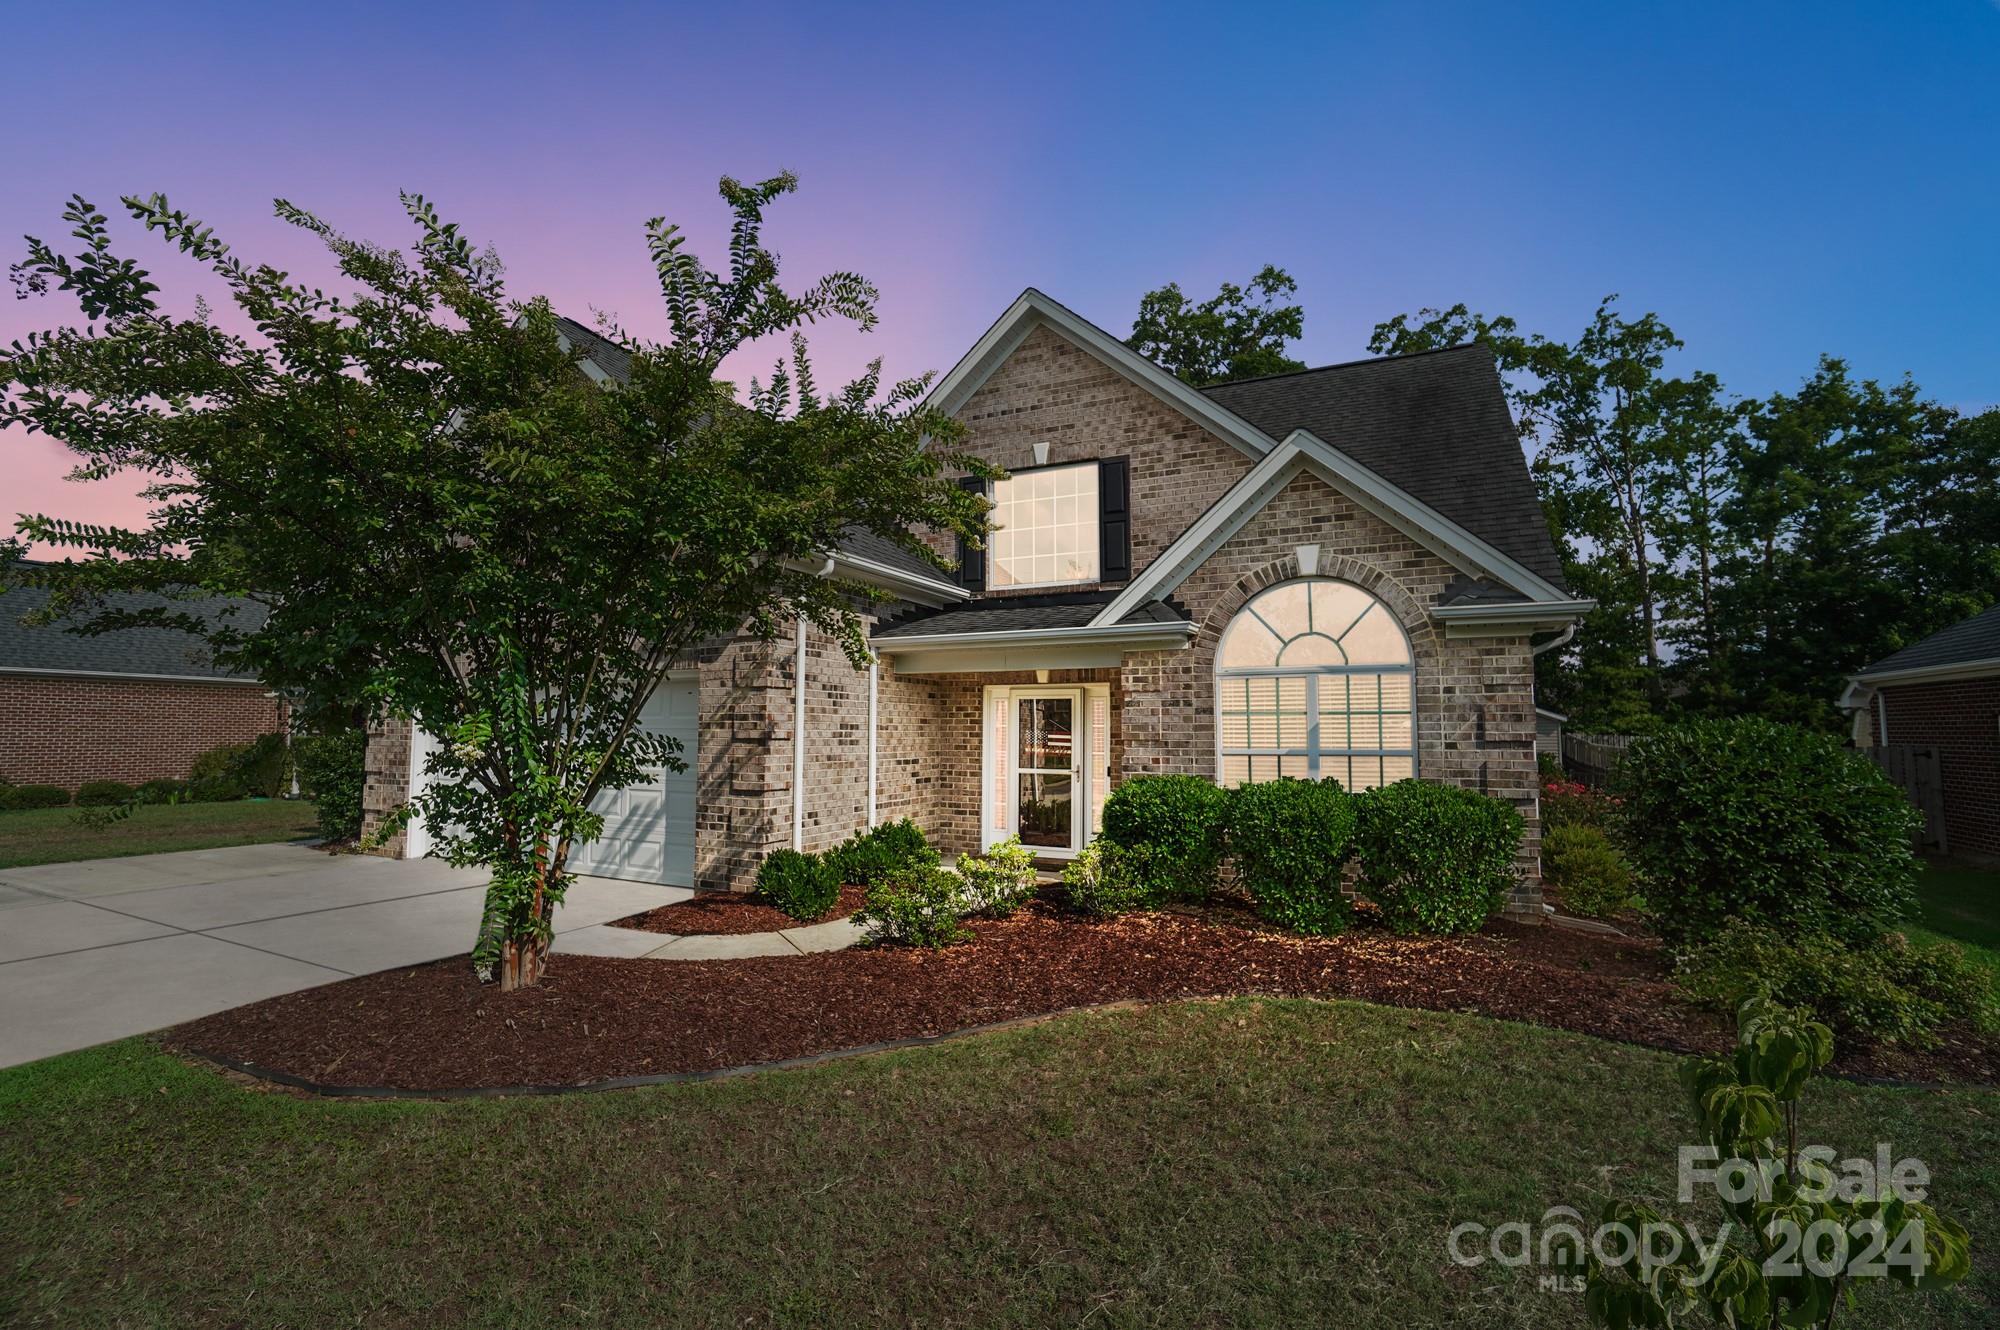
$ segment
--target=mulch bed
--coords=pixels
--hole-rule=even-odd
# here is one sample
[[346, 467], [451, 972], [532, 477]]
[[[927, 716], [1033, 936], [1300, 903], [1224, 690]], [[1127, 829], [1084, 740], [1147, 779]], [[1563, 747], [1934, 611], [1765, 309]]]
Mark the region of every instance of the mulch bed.
[[688, 900], [613, 921], [614, 927], [685, 936], [750, 934], [796, 928], [850, 916], [865, 903], [866, 889], [859, 886], [842, 886], [836, 905], [818, 918], [805, 921], [796, 920], [754, 894], [720, 891], [703, 892]]
[[[1731, 1041], [1728, 1021], [1677, 999], [1652, 942], [1500, 920], [1468, 939], [1399, 938], [1366, 926], [1334, 939], [1308, 939], [1258, 926], [1226, 909], [1137, 915], [1101, 922], [1082, 922], [1038, 901], [1010, 919], [975, 921], [976, 941], [939, 952], [883, 947], [798, 956], [688, 963], [555, 954], [539, 987], [507, 994], [476, 983], [462, 959], [368, 976], [252, 1004], [178, 1027], [164, 1036], [169, 1046], [291, 1074], [319, 1084], [433, 1090], [494, 1086], [583, 1084], [617, 1077], [714, 1070], [846, 1049], [1089, 1005], [1241, 994], [1355, 998], [1398, 1006], [1481, 1013], [1678, 1051], [1719, 1051]], [[1896, 1064], [1845, 1057], [1839, 1070], [1935, 1081], [1998, 1081], [1995, 1042], [1969, 1035], [1937, 1056], [1899, 1055]]]

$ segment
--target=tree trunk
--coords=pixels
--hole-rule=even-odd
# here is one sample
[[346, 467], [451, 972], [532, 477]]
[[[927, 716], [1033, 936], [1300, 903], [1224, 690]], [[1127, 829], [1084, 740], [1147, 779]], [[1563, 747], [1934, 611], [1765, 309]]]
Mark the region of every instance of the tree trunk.
[[547, 943], [531, 939], [509, 939], [502, 942], [498, 976], [502, 992], [534, 986], [541, 980], [546, 963], [548, 948]]

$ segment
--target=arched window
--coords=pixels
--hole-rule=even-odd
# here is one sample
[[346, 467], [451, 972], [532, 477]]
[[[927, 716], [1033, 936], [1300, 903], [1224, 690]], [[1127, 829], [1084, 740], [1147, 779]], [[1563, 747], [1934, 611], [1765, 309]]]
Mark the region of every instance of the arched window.
[[1284, 582], [1257, 595], [1239, 610], [1223, 633], [1216, 658], [1219, 773], [1224, 788], [1286, 776], [1337, 779], [1348, 790], [1362, 790], [1414, 775], [1413, 655], [1403, 629], [1388, 607], [1355, 585], [1326, 578]]

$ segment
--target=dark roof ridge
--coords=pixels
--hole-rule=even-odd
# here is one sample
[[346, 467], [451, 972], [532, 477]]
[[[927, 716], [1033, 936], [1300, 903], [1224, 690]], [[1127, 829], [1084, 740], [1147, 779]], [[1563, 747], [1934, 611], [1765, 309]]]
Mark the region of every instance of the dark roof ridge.
[[1486, 343], [1475, 340], [1444, 347], [1434, 347], [1423, 350], [1360, 358], [1301, 369], [1227, 380], [1207, 385], [1196, 390], [1205, 393], [1214, 389], [1364, 366], [1414, 359], [1479, 348], [1491, 349]]

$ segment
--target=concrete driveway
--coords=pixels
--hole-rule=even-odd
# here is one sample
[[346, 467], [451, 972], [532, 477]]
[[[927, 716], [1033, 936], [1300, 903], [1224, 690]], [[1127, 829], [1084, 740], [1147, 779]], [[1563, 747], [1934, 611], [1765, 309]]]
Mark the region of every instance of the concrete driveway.
[[[480, 915], [485, 875], [429, 860], [399, 861], [369, 856], [331, 856], [294, 843], [193, 851], [0, 870], [0, 1066], [8, 1066], [173, 1024], [278, 994], [469, 951]], [[556, 918], [558, 936], [690, 896], [687, 890], [599, 878], [578, 878]]]

